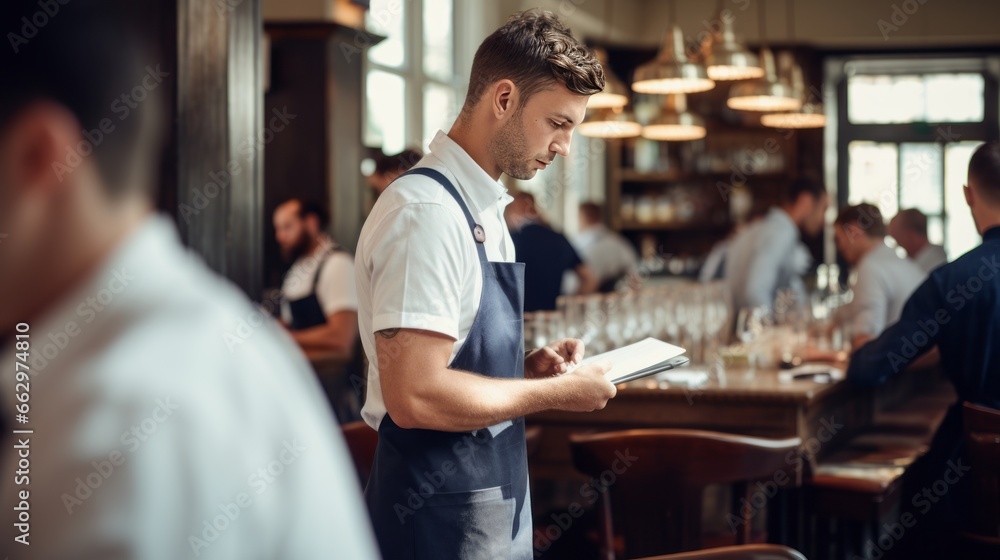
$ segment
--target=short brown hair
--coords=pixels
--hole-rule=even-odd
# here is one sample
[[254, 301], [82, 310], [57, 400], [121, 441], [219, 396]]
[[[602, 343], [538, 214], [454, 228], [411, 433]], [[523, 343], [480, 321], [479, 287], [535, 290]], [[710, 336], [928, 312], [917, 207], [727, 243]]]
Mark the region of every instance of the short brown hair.
[[886, 226], [880, 211], [876, 206], [866, 203], [844, 207], [839, 213], [834, 223], [843, 227], [846, 225], [853, 224], [860, 228], [865, 235], [872, 238], [883, 238], [886, 234]]
[[406, 149], [399, 153], [394, 155], [383, 155], [376, 158], [373, 174], [379, 175], [383, 175], [391, 173], [402, 174], [411, 168], [422, 159], [423, 155], [420, 151], [412, 149]]
[[583, 95], [590, 95], [603, 91], [605, 84], [603, 68], [591, 51], [571, 35], [570, 30], [551, 12], [534, 9], [515, 14], [501, 27], [484, 40], [475, 54], [465, 106], [470, 107], [478, 102], [489, 86], [500, 80], [510, 79], [518, 89], [522, 104], [532, 95], [555, 83], [561, 83], [571, 91]]
[[925, 214], [919, 210], [911, 208], [902, 210], [892, 220], [896, 222], [903, 228], [917, 233], [927, 237], [927, 218]]
[[590, 223], [598, 223], [602, 221], [602, 206], [595, 202], [589, 201], [581, 204], [579, 208], [580, 214]]
[[985, 142], [977, 148], [970, 159], [968, 172], [971, 177], [975, 178], [978, 187], [977, 192], [983, 196], [991, 205], [1000, 205], [1000, 142]]

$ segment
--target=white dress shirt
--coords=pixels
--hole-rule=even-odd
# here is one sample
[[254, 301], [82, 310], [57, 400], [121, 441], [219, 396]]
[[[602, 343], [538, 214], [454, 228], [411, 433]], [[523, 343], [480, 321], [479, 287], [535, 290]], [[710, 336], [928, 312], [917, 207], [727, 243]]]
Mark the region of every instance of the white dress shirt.
[[943, 247], [929, 243], [912, 257], [913, 261], [927, 274], [939, 266], [948, 263], [947, 255]]
[[579, 233], [571, 242], [574, 246], [582, 259], [588, 266], [597, 278], [599, 284], [615, 279], [636, 271], [638, 267], [638, 258], [635, 247], [620, 235], [610, 230], [602, 224], [596, 224]]
[[[481, 269], [472, 233], [460, 206], [438, 182], [421, 175], [409, 175], [398, 179], [380, 196], [362, 228], [356, 252], [356, 271], [359, 302], [358, 314], [361, 338], [369, 361], [367, 398], [361, 416], [376, 430], [386, 412], [381, 390], [378, 357], [375, 352], [375, 332], [395, 328], [419, 329], [440, 333], [455, 339], [451, 358], [455, 356], [468, 334], [476, 316], [482, 291]], [[499, 182], [494, 180], [458, 145], [440, 130], [430, 145], [430, 152], [415, 167], [428, 167], [439, 171], [452, 182], [486, 235], [485, 250], [489, 261], [514, 262], [514, 247], [503, 218], [504, 209], [513, 200]]]
[[[318, 266], [322, 262], [324, 267], [320, 273], [316, 287], [316, 295], [325, 316], [341, 311], [356, 311], [358, 307], [353, 256], [344, 251], [331, 252], [336, 245], [328, 236], [323, 235], [316, 250], [308, 256], [297, 259], [290, 268], [283, 281], [281, 310], [283, 320], [290, 324], [292, 319], [289, 302], [307, 297], [313, 292], [313, 284]], [[322, 256], [329, 254], [323, 261]]]
[[[4, 546], [19, 558], [92, 560], [98, 558], [154, 560], [201, 559], [255, 559], [376, 558], [377, 554], [354, 469], [314, 373], [289, 336], [236, 289], [183, 249], [170, 220], [151, 216], [90, 277], [30, 327], [32, 369], [29, 422], [15, 428], [31, 428], [30, 444], [30, 546], [14, 544], [10, 514], [3, 523]], [[14, 491], [23, 489], [13, 477], [18, 459], [12, 442], [3, 449], [5, 511], [12, 513]], [[15, 419], [14, 374], [3, 376], [3, 415]], [[1, 353], [3, 364], [13, 370], [15, 358], [12, 347]]]
[[907, 259], [899, 257], [894, 250], [880, 242], [876, 247], [863, 256], [857, 265], [856, 282], [853, 288], [853, 299], [844, 309], [840, 322], [847, 327], [850, 336], [864, 335], [877, 336], [888, 326], [898, 321], [904, 305], [911, 295], [926, 277], [926, 273], [915, 264]]
[[808, 270], [811, 260], [808, 250], [802, 245], [798, 228], [786, 212], [779, 208], [772, 208], [765, 217], [750, 224], [732, 240], [727, 251], [724, 272], [726, 282], [733, 296], [734, 310], [760, 306], [773, 307], [777, 291], [790, 288], [800, 301], [804, 301], [805, 291], [801, 277]]

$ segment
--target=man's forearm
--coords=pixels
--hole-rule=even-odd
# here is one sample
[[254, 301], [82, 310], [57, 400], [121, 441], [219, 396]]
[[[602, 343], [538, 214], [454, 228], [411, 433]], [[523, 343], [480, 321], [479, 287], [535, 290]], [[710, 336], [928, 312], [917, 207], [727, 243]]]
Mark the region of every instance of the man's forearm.
[[347, 351], [351, 349], [351, 344], [345, 340], [341, 333], [331, 328], [328, 324], [317, 326], [291, 332], [292, 337], [301, 348], [305, 350], [318, 350]]
[[394, 403], [386, 402], [389, 413], [401, 427], [459, 432], [477, 430], [515, 418], [541, 411], [560, 407], [567, 394], [559, 377], [550, 377], [539, 379], [504, 379], [488, 377], [468, 372], [444, 368], [440, 371], [427, 375], [420, 387], [406, 396], [406, 402]]

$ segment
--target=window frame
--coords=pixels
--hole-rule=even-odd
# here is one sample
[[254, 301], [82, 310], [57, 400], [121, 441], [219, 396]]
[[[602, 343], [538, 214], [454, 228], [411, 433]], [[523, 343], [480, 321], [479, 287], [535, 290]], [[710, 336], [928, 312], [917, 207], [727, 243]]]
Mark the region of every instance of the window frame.
[[424, 71], [424, 0], [399, 0], [405, 5], [404, 30], [404, 61], [402, 67], [396, 68], [371, 61], [366, 53], [364, 60], [364, 91], [362, 97], [362, 144], [370, 148], [378, 149], [382, 146], [368, 146], [365, 136], [368, 129], [368, 104], [367, 77], [371, 71], [375, 70], [396, 75], [404, 80], [404, 147], [425, 149], [432, 138], [424, 138], [425, 119], [424, 110], [425, 87], [430, 83], [453, 90], [458, 101], [464, 93], [468, 82], [467, 72], [471, 66], [471, 55], [466, 55], [467, 49], [463, 48], [471, 39], [468, 26], [462, 24], [475, 16], [477, 8], [473, 3], [452, 0], [451, 24], [452, 28], [452, 57], [453, 73], [450, 81], [427, 75]]
[[[963, 141], [1000, 141], [1000, 56], [996, 53], [979, 53], [915, 52], [911, 53], [856, 54], [829, 57], [826, 61], [825, 69], [828, 97], [826, 105], [828, 120], [837, 126], [827, 128], [825, 135], [825, 157], [827, 162], [836, 162], [833, 166], [827, 165], [827, 183], [836, 185], [837, 208], [847, 206], [850, 195], [850, 167], [849, 144], [854, 141], [869, 141], [897, 145], [897, 203], [902, 200], [903, 158], [898, 155], [903, 143], [930, 143], [938, 145], [944, 159], [944, 144]], [[984, 79], [984, 109], [982, 122], [878, 123], [851, 123], [848, 114], [848, 77], [855, 74], [894, 75], [923, 75], [937, 73], [979, 73]], [[942, 221], [943, 243], [948, 244], [947, 227], [950, 212], [944, 190], [945, 164], [942, 160], [940, 183], [942, 206], [940, 217]], [[825, 261], [830, 262], [837, 260], [832, 236], [828, 236]], [[953, 259], [959, 255], [948, 255]]]

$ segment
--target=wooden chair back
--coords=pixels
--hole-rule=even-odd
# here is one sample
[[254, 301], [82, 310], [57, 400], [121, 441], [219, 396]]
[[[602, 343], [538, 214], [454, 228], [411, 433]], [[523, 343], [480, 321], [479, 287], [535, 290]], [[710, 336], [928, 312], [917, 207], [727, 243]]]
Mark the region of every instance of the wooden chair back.
[[592, 478], [591, 484], [601, 499], [602, 559], [615, 559], [614, 543], [616, 534], [622, 537], [624, 544], [624, 558], [630, 558], [701, 549], [701, 530], [702, 493], [707, 486], [715, 484], [733, 485], [733, 506], [730, 526], [736, 527], [736, 543], [743, 544], [749, 541], [752, 517], [762, 512], [741, 506], [740, 497], [753, 504], [753, 494], [761, 492], [760, 487], [750, 483], [762, 482], [764, 488], [785, 489], [801, 485], [800, 438], [773, 440], [704, 431], [664, 429], [643, 429], [570, 436], [573, 463], [576, 469]]

